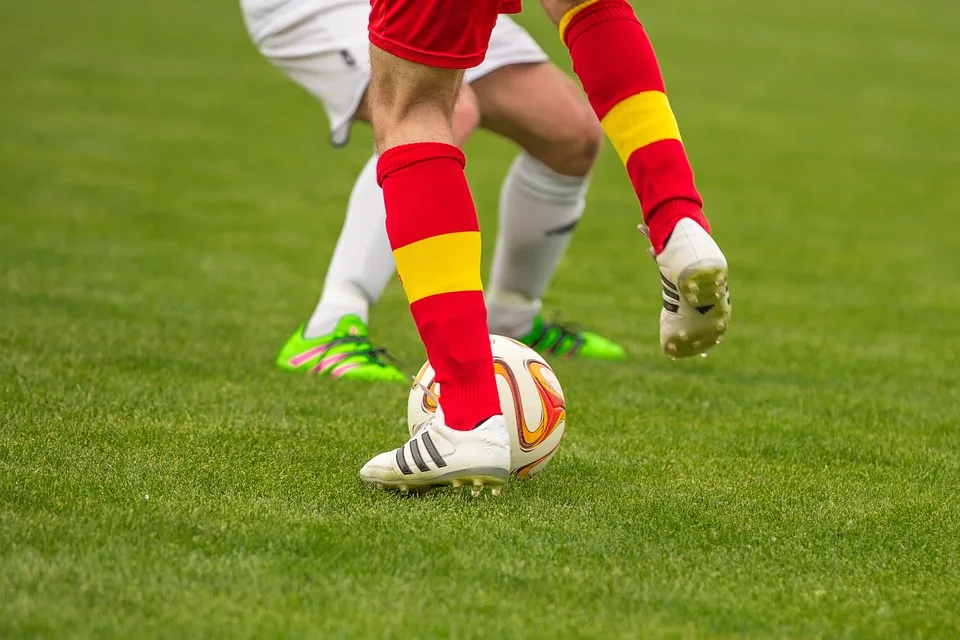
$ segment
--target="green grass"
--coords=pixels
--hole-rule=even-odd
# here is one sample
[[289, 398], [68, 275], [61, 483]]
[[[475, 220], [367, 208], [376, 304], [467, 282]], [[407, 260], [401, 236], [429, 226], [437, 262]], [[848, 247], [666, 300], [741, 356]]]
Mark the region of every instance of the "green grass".
[[[656, 348], [659, 284], [634, 227], [639, 213], [614, 153], [606, 150], [594, 180], [590, 207], [547, 302], [628, 346], [633, 357], [623, 365], [557, 363], [570, 405], [567, 441], [542, 477], [509, 487], [498, 500], [471, 501], [450, 493], [405, 500], [363, 490], [356, 472], [369, 455], [402, 442], [405, 390], [290, 377], [272, 368], [274, 353], [313, 306], [351, 182], [371, 147], [363, 131], [347, 151], [328, 150], [322, 110], [254, 53], [233, 2], [0, 0], [0, 330], [0, 638], [273, 637], [644, 637], [957, 637], [960, 633], [960, 179], [959, 8], [947, 0], [661, 2], [640, 10], [656, 42], [716, 234], [733, 263], [734, 324], [728, 340], [710, 359], [670, 364]], [[487, 231], [493, 228], [498, 187], [513, 151], [482, 135], [469, 147], [471, 179]], [[393, 283], [373, 319], [376, 336], [415, 368], [423, 357], [398, 285]], [[561, 61], [566, 57], [533, 5], [522, 19]]]

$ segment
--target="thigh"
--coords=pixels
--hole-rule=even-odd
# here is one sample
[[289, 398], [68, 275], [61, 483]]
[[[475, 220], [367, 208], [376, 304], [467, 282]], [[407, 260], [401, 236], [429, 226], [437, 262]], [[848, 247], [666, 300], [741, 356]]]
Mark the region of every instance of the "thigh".
[[581, 91], [569, 77], [549, 62], [532, 64], [515, 64], [496, 69], [470, 84], [476, 95], [482, 119], [481, 126], [515, 142], [539, 159], [552, 152], [559, 146], [576, 146], [585, 140], [594, 143], [601, 135], [599, 123]]
[[529, 63], [548, 62], [549, 58], [539, 45], [527, 31], [507, 16], [500, 15], [492, 31], [486, 56], [483, 62], [465, 72], [465, 79], [467, 83], [472, 83], [498, 69], [508, 66]]
[[356, 119], [366, 120], [365, 97], [370, 77], [368, 30], [369, 5], [363, 0], [330, 6], [329, 0], [298, 0], [294, 2], [279, 2], [273, 11], [258, 13], [244, 6], [244, 14], [251, 36], [261, 53], [273, 64], [322, 103], [330, 121], [332, 144], [339, 146], [347, 142], [351, 123]]
[[489, 40], [500, 9], [500, 0], [372, 0], [369, 31], [370, 42], [378, 48], [400, 59], [427, 66], [451, 69], [466, 69], [477, 65], [483, 61]]
[[382, 153], [397, 145], [428, 141], [453, 144], [453, 121], [455, 108], [462, 86], [463, 70], [425, 65], [395, 55], [375, 46], [371, 46], [371, 80], [368, 99], [377, 148]]

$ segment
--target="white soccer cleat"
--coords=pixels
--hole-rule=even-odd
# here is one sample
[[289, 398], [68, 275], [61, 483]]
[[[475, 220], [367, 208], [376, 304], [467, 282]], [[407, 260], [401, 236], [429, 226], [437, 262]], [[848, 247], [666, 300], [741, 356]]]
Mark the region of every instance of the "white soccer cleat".
[[660, 317], [660, 340], [663, 351], [669, 359], [684, 358], [699, 355], [705, 356], [708, 349], [721, 342], [730, 322], [731, 308], [728, 284], [728, 266], [725, 257], [712, 237], [697, 222], [685, 217], [678, 222], [663, 250], [655, 259], [659, 267], [663, 289], [663, 306]]
[[369, 486], [394, 490], [404, 493], [419, 492], [445, 485], [456, 487], [469, 486], [474, 497], [479, 496], [484, 486], [489, 486], [493, 495], [498, 495], [510, 476], [510, 439], [503, 415], [493, 416], [470, 431], [457, 431], [443, 424], [442, 412], [437, 412], [407, 443], [395, 450], [379, 454], [366, 463], [360, 471], [361, 480]]

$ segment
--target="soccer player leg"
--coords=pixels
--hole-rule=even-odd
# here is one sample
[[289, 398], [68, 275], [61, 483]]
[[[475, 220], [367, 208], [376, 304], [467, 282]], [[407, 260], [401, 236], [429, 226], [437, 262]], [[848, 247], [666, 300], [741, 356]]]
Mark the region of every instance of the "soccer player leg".
[[667, 357], [676, 358], [702, 354], [721, 341], [729, 323], [731, 309], [727, 283], [728, 262], [712, 237], [673, 111], [669, 103], [657, 58], [645, 31], [627, 0], [540, 0], [549, 17], [558, 25], [561, 37], [570, 52], [574, 69], [601, 123], [624, 164], [638, 198], [662, 280], [663, 304], [660, 320], [661, 345]]
[[[372, 155], [356, 179], [347, 204], [346, 218], [329, 265], [319, 301], [307, 323], [289, 337], [277, 358], [277, 365], [284, 370], [335, 377], [339, 379], [409, 383], [409, 377], [384, 359], [384, 351], [373, 346], [367, 330], [369, 308], [377, 302], [395, 271], [394, 260], [386, 231], [383, 195], [376, 177], [377, 155]], [[466, 141], [479, 124], [479, 111], [474, 94], [465, 85], [458, 101], [453, 118], [453, 134], [458, 147]], [[354, 119], [368, 121], [368, 110], [365, 98], [360, 104]]]
[[372, 344], [367, 327], [368, 310], [379, 298], [395, 271], [394, 262], [384, 225], [385, 216], [382, 195], [376, 181], [376, 158], [371, 158], [357, 177], [347, 204], [346, 217], [326, 274], [320, 299], [307, 324], [299, 329], [288, 339], [277, 358], [277, 365], [284, 370], [335, 377], [340, 379], [379, 382], [407, 383], [410, 379], [384, 357], [385, 352]]
[[[377, 176], [383, 190], [387, 231], [412, 314], [440, 387], [440, 409], [428, 425], [401, 447], [374, 457], [359, 472], [366, 484], [405, 491], [418, 491], [441, 485], [471, 485], [477, 493], [484, 484], [498, 491], [510, 474], [510, 440], [499, 403], [480, 276], [480, 236], [476, 211], [464, 176], [464, 155], [453, 143], [452, 120], [463, 77], [462, 68], [481, 62], [496, 14], [496, 7], [485, 7], [483, 1], [465, 3], [444, 1], [412, 7], [411, 0], [373, 0], [371, 16], [371, 84], [368, 98], [380, 157]], [[464, 24], [480, 28], [478, 32], [464, 29]]]
[[547, 355], [610, 359], [624, 358], [623, 348], [593, 332], [545, 319], [541, 313], [541, 300], [558, 266], [584, 209], [589, 174], [595, 162], [603, 134], [596, 117], [571, 79], [546, 60], [546, 56], [527, 33], [508, 18], [501, 17], [493, 34], [487, 59], [477, 68], [466, 72], [481, 107], [483, 127], [515, 142], [524, 150], [511, 166], [501, 190], [499, 230], [487, 297], [488, 314], [491, 332], [511, 336]]
[[[346, 219], [327, 271], [322, 294], [312, 316], [287, 339], [275, 362], [283, 370], [354, 380], [406, 382], [407, 378], [398, 369], [383, 361], [369, 340], [366, 325], [369, 306], [376, 301], [394, 272], [394, 264], [385, 230], [382, 200], [376, 181], [376, 162], [372, 159], [359, 175], [348, 202]], [[364, 97], [369, 79], [369, 47], [366, 32], [370, 6], [362, 0], [331, 5], [327, 0], [303, 0], [293, 4], [282, 0], [244, 0], [241, 5], [251, 38], [263, 55], [323, 105], [331, 122], [331, 142], [337, 146], [346, 143], [352, 121], [366, 118]]]

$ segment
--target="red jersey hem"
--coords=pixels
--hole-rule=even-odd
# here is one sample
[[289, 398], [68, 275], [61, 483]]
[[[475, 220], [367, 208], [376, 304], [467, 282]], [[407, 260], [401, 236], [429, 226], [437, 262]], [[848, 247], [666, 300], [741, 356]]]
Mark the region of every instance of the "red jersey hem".
[[428, 66], [452, 69], [468, 69], [476, 66], [483, 62], [486, 54], [485, 50], [478, 53], [462, 55], [422, 51], [383, 37], [370, 30], [369, 39], [372, 44], [385, 51], [400, 58]]

